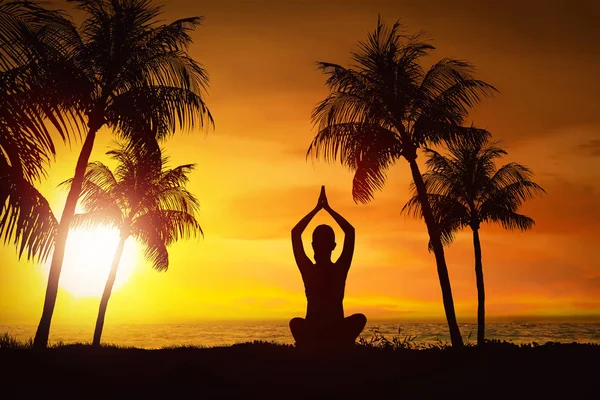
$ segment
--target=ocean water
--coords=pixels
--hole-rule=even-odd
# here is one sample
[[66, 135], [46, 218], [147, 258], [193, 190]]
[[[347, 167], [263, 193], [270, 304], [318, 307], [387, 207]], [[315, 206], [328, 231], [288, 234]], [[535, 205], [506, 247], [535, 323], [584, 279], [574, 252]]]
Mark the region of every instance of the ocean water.
[[[172, 346], [192, 345], [197, 346], [221, 346], [257, 340], [290, 344], [293, 340], [286, 322], [253, 322], [233, 322], [186, 324], [125, 324], [115, 325], [107, 324], [104, 329], [102, 338], [104, 343], [151, 349]], [[565, 342], [594, 343], [600, 344], [600, 323], [521, 323], [491, 323], [486, 326], [486, 338], [491, 339], [505, 340], [516, 344], [527, 343]], [[408, 339], [419, 345], [450, 343], [447, 325], [442, 323], [429, 323], [373, 322], [367, 324], [361, 336], [368, 341], [377, 332], [389, 339], [396, 337], [401, 340]], [[49, 340], [51, 344], [58, 343], [91, 342], [94, 327], [70, 325], [53, 325]], [[6, 332], [21, 341], [27, 341], [35, 335], [36, 325], [0, 325], [0, 333]], [[476, 324], [461, 324], [460, 329], [465, 341], [475, 343], [476, 339]]]

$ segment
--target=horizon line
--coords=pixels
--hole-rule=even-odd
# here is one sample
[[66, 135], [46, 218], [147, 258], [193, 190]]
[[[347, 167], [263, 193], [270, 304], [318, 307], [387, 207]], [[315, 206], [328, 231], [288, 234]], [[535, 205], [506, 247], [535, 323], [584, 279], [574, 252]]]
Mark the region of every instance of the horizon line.
[[[555, 316], [541, 315], [524, 315], [502, 316], [486, 317], [486, 324], [491, 323], [549, 323], [553, 322], [558, 323], [600, 323], [600, 314], [589, 314], [587, 315]], [[185, 325], [229, 323], [288, 323], [290, 319], [284, 318], [266, 318], [262, 319], [256, 318], [236, 318], [220, 319], [208, 318], [210, 319], [163, 322], [120, 322], [110, 324], [112, 325]], [[415, 324], [428, 323], [445, 324], [448, 322], [442, 317], [424, 317], [418, 318], [396, 317], [374, 317], [368, 319], [368, 323], [405, 324]], [[66, 322], [68, 323], [58, 322], [53, 324], [55, 326], [74, 326], [89, 325], [89, 323]], [[459, 324], [477, 324], [477, 318], [458, 318]], [[34, 323], [20, 323], [0, 323], [0, 326], [13, 326], [17, 325], [26, 326], [34, 326], [38, 324]]]

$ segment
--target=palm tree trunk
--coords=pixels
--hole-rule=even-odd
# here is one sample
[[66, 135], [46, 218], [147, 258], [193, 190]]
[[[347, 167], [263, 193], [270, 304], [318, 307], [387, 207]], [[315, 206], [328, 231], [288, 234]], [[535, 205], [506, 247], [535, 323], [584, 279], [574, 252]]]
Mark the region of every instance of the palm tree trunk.
[[457, 322], [455, 312], [449, 276], [439, 229], [433, 217], [432, 211], [429, 204], [425, 185], [415, 158], [408, 160], [410, 165], [413, 179], [422, 209], [424, 218], [436, 260], [438, 275], [442, 292], [443, 303], [449, 329], [452, 346], [458, 348], [463, 347], [463, 342]]
[[479, 236], [478, 229], [473, 229], [473, 238], [475, 257], [475, 269], [478, 301], [477, 322], [478, 320], [477, 342], [478, 346], [483, 346], [485, 343], [485, 297], [484, 280], [482, 268], [482, 256]]
[[66, 243], [70, 226], [76, 207], [81, 190], [84, 176], [93, 146], [98, 127], [91, 127], [88, 132], [77, 162], [74, 176], [63, 211], [55, 240], [54, 249], [49, 274], [42, 316], [36, 332], [33, 344], [33, 348], [46, 348], [49, 335], [51, 321], [56, 301], [60, 276], [64, 257]]
[[104, 324], [107, 307], [115, 280], [119, 264], [124, 248], [126, 237], [122, 235], [113, 259], [111, 268], [101, 300], [93, 338], [93, 346], [100, 346], [100, 341]]

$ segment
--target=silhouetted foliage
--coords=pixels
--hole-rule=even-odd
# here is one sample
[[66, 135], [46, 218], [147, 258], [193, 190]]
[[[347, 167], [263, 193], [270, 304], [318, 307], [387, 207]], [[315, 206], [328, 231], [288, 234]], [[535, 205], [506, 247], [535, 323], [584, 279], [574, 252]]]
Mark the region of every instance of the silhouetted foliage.
[[439, 230], [431, 214], [416, 159], [418, 148], [443, 143], [459, 143], [465, 141], [478, 141], [489, 135], [485, 130], [463, 126], [469, 109], [495, 90], [492, 86], [473, 77], [474, 67], [466, 61], [442, 59], [425, 72], [419, 61], [433, 50], [433, 46], [424, 40], [424, 34], [410, 35], [402, 34], [399, 21], [389, 29], [380, 19], [376, 28], [351, 56], [355, 64], [349, 68], [321, 61], [318, 66], [328, 77], [326, 83], [331, 93], [314, 109], [313, 118], [319, 130], [307, 153], [330, 162], [338, 161], [354, 172], [352, 193], [355, 201], [366, 203], [374, 198], [374, 191], [383, 189], [387, 171], [396, 161], [403, 157], [408, 161], [424, 210], [426, 224], [434, 250], [447, 319], [450, 329], [453, 345], [462, 346], [462, 340], [455, 315], [450, 283]]
[[81, 120], [74, 107], [78, 101], [72, 88], [77, 78], [70, 63], [68, 42], [71, 38], [73, 26], [64, 13], [44, 8], [34, 2], [22, 1], [0, 1], [0, 105], [0, 225], [0, 236], [6, 242], [11, 240], [18, 250], [19, 258], [26, 251], [28, 259], [35, 256], [44, 261], [52, 248], [57, 228], [57, 222], [47, 202], [34, 186], [35, 182], [45, 176], [45, 169], [56, 152], [48, 125], [54, 127], [63, 140], [68, 140], [71, 133], [78, 131]]
[[73, 36], [71, 58], [73, 64], [84, 78], [84, 84], [78, 85], [81, 100], [77, 105], [80, 112], [84, 114], [88, 128], [58, 228], [49, 276], [43, 312], [34, 343], [36, 347], [46, 347], [52, 315], [54, 308], [68, 231], [73, 217], [96, 134], [102, 126], [107, 126], [120, 138], [126, 139], [134, 146], [155, 146], [157, 140], [163, 139], [174, 133], [176, 129], [192, 128], [213, 123], [212, 117], [203, 100], [208, 83], [208, 77], [203, 67], [189, 56], [187, 50], [191, 40], [190, 33], [201, 21], [200, 17], [184, 18], [165, 25], [156, 20], [162, 13], [162, 7], [155, 5], [149, 0], [69, 0], [85, 13], [85, 18]]
[[[94, 347], [83, 343], [54, 346], [49, 352], [39, 352], [17, 347], [3, 347], [0, 335], [0, 375], [3, 380], [3, 394], [16, 394], [77, 397], [94, 387], [94, 396], [109, 397], [118, 392], [118, 397], [189, 397], [189, 393], [200, 393], [207, 398], [254, 398], [269, 399], [288, 398], [299, 399], [315, 397], [324, 398], [385, 398], [394, 393], [403, 397], [419, 399], [442, 398], [480, 399], [483, 392], [489, 398], [593, 398], [597, 393], [597, 361], [600, 356], [599, 344], [555, 343], [520, 345], [507, 342], [490, 341], [482, 348], [466, 346], [460, 351], [449, 347], [435, 346], [424, 349], [380, 344], [357, 346], [347, 351], [312, 352], [285, 345], [257, 341], [227, 346], [204, 348], [190, 346], [152, 350], [111, 346]], [[32, 380], [39, 384], [27, 386]], [[99, 376], [104, 380], [98, 385]]]
[[[188, 182], [188, 175], [195, 168], [193, 164], [182, 165], [172, 169], [167, 168], [168, 158], [163, 156], [159, 148], [152, 149], [148, 146], [135, 148], [122, 144], [107, 153], [119, 163], [113, 173], [107, 166], [100, 162], [89, 163], [83, 182], [80, 203], [85, 213], [75, 215], [71, 225], [75, 227], [95, 228], [100, 225], [107, 225], [117, 228], [120, 233], [120, 239], [102, 298], [93, 343], [99, 346], [108, 301], [110, 297], [125, 242], [130, 236], [143, 245], [145, 255], [155, 269], [165, 271], [169, 265], [167, 246], [180, 239], [193, 237], [202, 230], [196, 218], [199, 207], [198, 200], [185, 187]], [[72, 178], [62, 184], [71, 184]]]
[[[546, 191], [532, 180], [532, 171], [520, 164], [512, 162], [496, 169], [495, 160], [508, 153], [500, 147], [498, 142], [488, 142], [487, 140], [478, 142], [450, 143], [448, 147], [449, 156], [445, 156], [431, 149], [426, 150], [428, 171], [422, 175], [433, 214], [440, 227], [442, 241], [446, 246], [453, 241], [455, 232], [467, 227], [472, 228], [475, 253], [475, 267], [478, 295], [478, 345], [484, 344], [485, 314], [485, 295], [479, 234], [481, 223], [500, 223], [503, 228], [511, 230], [518, 229], [523, 231], [531, 228], [534, 224], [534, 220], [517, 212], [518, 208], [527, 200]], [[423, 217], [423, 211], [414, 183], [410, 188], [414, 195], [401, 210], [417, 217]]]

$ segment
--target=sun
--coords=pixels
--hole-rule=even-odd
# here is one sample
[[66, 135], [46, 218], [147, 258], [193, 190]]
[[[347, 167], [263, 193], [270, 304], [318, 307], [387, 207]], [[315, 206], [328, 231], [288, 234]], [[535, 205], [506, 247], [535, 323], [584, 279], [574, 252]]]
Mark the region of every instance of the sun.
[[[60, 287], [77, 297], [98, 297], [102, 295], [112, 262], [119, 240], [119, 233], [117, 229], [103, 228], [97, 228], [93, 230], [77, 229], [70, 230], [66, 245], [64, 260], [59, 283]], [[136, 265], [136, 259], [135, 242], [130, 238], [126, 241], [113, 288], [113, 292], [125, 283], [131, 276]], [[46, 264], [46, 272], [49, 272], [50, 260]]]

